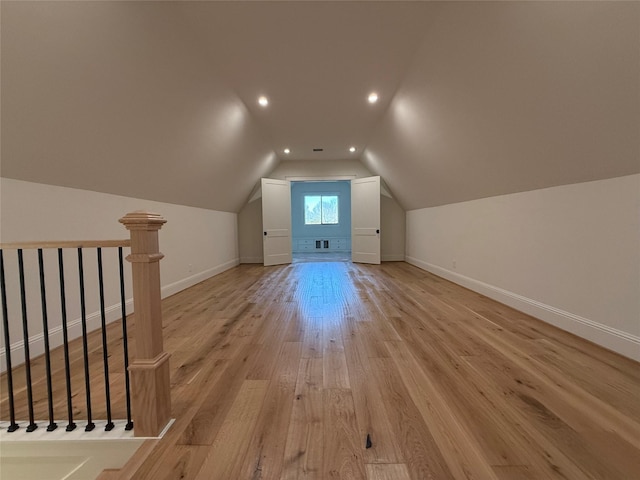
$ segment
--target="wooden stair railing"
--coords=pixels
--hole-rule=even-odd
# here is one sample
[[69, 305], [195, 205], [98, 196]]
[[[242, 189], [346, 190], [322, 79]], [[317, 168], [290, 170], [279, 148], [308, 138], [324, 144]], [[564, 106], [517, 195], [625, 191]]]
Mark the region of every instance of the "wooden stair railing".
[[[7, 429], [10, 433], [19, 427], [14, 414], [13, 377], [7, 305], [7, 290], [3, 250], [16, 250], [19, 268], [20, 298], [15, 300], [21, 304], [24, 359], [25, 382], [27, 397], [29, 422], [27, 432], [37, 429], [34, 417], [29, 345], [30, 341], [25, 288], [25, 274], [23, 266], [23, 250], [34, 250], [38, 252], [44, 347], [49, 418], [48, 431], [57, 429], [53, 414], [52, 378], [50, 357], [47, 298], [43, 260], [43, 249], [57, 249], [61, 313], [68, 413], [68, 432], [76, 428], [73, 418], [69, 357], [69, 345], [65, 293], [64, 249], [77, 249], [83, 352], [86, 392], [87, 432], [95, 427], [91, 414], [91, 402], [87, 342], [87, 320], [84, 293], [83, 249], [96, 248], [98, 261], [102, 345], [104, 364], [107, 417], [106, 431], [113, 428], [110, 409], [109, 388], [109, 364], [107, 347], [102, 265], [102, 248], [118, 247], [120, 282], [120, 299], [122, 319], [124, 360], [126, 383], [127, 421], [126, 429], [134, 428], [134, 435], [138, 437], [157, 437], [168, 424], [170, 413], [169, 355], [163, 349], [159, 262], [163, 257], [158, 248], [158, 231], [166, 221], [160, 215], [148, 212], [138, 211], [127, 214], [119, 220], [130, 231], [130, 240], [40, 242], [0, 243], [0, 283], [6, 370], [3, 381], [7, 385], [10, 422]], [[124, 247], [131, 247], [131, 254], [126, 258], [132, 265], [132, 276], [135, 318], [135, 357], [129, 365], [128, 357], [123, 262]]]

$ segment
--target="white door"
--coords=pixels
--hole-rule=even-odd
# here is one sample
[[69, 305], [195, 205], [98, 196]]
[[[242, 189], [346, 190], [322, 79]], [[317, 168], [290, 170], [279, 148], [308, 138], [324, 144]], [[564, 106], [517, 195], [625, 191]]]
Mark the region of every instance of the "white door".
[[351, 180], [352, 230], [352, 262], [380, 264], [380, 176], [371, 177]]
[[291, 230], [291, 189], [289, 181], [262, 178], [263, 253], [265, 266], [292, 263]]

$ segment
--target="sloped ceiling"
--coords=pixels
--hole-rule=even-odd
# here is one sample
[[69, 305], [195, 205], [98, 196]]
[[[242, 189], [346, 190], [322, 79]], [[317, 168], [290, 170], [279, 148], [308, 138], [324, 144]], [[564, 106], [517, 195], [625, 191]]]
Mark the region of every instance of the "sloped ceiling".
[[[532, 189], [636, 173], [640, 170], [640, 54], [640, 4], [632, 2], [445, 2], [1, 2], [2, 41], [2, 176], [226, 211], [239, 211], [258, 179], [273, 170], [280, 160], [336, 160], [360, 158], [367, 168], [385, 178], [392, 192], [407, 210]], [[366, 103], [366, 95], [374, 89], [381, 95], [376, 106]], [[269, 108], [261, 109], [255, 101], [262, 93], [270, 98]], [[355, 155], [347, 152], [350, 145], [358, 147]]]
[[[271, 140], [273, 148], [281, 160], [329, 160], [359, 158], [372, 130], [387, 107], [402, 79], [428, 27], [435, 7], [429, 3], [415, 2], [194, 2], [181, 6], [180, 12], [190, 29], [206, 47], [219, 72], [245, 103]], [[256, 101], [262, 93], [270, 99], [269, 107], [263, 110]], [[380, 99], [374, 106], [367, 102], [367, 96], [373, 91], [378, 92]], [[350, 146], [358, 148], [354, 155], [349, 152]], [[290, 155], [283, 154], [284, 148], [290, 148]], [[323, 148], [323, 152], [314, 152], [313, 148]]]
[[383, 177], [404, 208], [408, 210], [548, 187], [627, 175], [640, 172], [640, 3], [636, 2], [474, 2], [442, 4], [384, 118], [371, 137], [363, 157], [364, 164]]
[[238, 211], [258, 178], [272, 170], [278, 161], [263, 130], [233, 90], [218, 74], [203, 48], [175, 18], [170, 5], [157, 2], [2, 2], [2, 175], [6, 177], [224, 211]]

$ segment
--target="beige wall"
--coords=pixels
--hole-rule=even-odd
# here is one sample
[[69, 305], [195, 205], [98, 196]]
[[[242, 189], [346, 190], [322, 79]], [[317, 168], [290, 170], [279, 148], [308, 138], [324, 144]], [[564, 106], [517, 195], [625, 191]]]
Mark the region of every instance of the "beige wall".
[[[326, 161], [283, 161], [267, 177], [272, 178], [290, 180], [315, 179], [319, 180], [340, 179], [345, 180], [365, 177], [373, 175], [359, 160], [350, 160]], [[381, 257], [383, 261], [391, 261], [404, 260], [405, 248], [405, 213], [396, 200], [385, 196], [381, 196]], [[257, 198], [245, 205], [238, 215], [239, 254], [241, 263], [263, 263], [262, 242], [262, 211], [261, 198]]]
[[241, 263], [263, 263], [263, 250], [262, 209], [262, 199], [259, 198], [245, 205], [238, 215], [238, 227], [239, 257]]
[[288, 180], [313, 179], [348, 179], [365, 177], [375, 175], [358, 160], [329, 160], [315, 161], [311, 161], [282, 161], [266, 176], [269, 178]]
[[381, 232], [380, 236], [381, 248], [381, 261], [405, 261], [405, 246], [406, 216], [405, 212], [395, 200], [383, 195], [381, 197]]
[[512, 194], [407, 212], [407, 261], [627, 356], [640, 360], [640, 251], [638, 244], [640, 229], [640, 174], [623, 177]]
[[[162, 214], [167, 222], [160, 231], [160, 250], [166, 256], [161, 262], [162, 296], [166, 297], [238, 264], [237, 237], [237, 214], [229, 213], [41, 184], [2, 178], [0, 204], [1, 242], [18, 241], [116, 239], [128, 238], [128, 232], [117, 220], [127, 213], [136, 210], [149, 210]], [[41, 312], [35, 251], [25, 252], [25, 260], [28, 271], [30, 333], [37, 334], [42, 331]], [[9, 308], [11, 343], [15, 346], [21, 341], [18, 299], [15, 252], [5, 251], [10, 303]], [[49, 323], [54, 332], [52, 340], [55, 345], [61, 335], [56, 256], [54, 251], [46, 256], [47, 268], [48, 299], [50, 314]], [[105, 248], [106, 302], [109, 320], [120, 318], [118, 284], [110, 281], [117, 278], [117, 253]], [[74, 332], [78, 331], [80, 314], [76, 288], [78, 283], [76, 253], [68, 250], [65, 255], [68, 295], [69, 321]], [[94, 329], [99, 322], [95, 250], [86, 250], [85, 255], [86, 268], [87, 308], [90, 324]], [[128, 275], [126, 280], [128, 304], [131, 304], [131, 281]], [[32, 350], [37, 351], [41, 342], [35, 342]]]

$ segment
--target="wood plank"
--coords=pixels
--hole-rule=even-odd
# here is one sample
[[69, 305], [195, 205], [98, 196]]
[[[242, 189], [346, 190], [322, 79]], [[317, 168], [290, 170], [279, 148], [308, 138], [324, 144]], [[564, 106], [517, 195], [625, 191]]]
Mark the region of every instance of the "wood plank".
[[526, 346], [511, 338], [510, 342], [497, 332], [487, 329], [479, 328], [475, 325], [469, 325], [483, 340], [491, 343], [504, 352], [508, 353], [511, 361], [516, 365], [526, 370], [539, 381], [545, 384], [558, 396], [565, 397], [567, 402], [578, 402], [587, 418], [594, 420], [608, 430], [612, 429], [636, 448], [640, 449], [640, 421], [635, 417], [625, 415], [605, 402], [591, 395], [571, 380], [571, 372], [566, 372], [566, 375], [561, 374], [536, 359], [526, 352]]
[[285, 447], [290, 419], [293, 406], [295, 389], [301, 350], [301, 342], [285, 342], [280, 350], [275, 370], [270, 380], [257, 423], [238, 478], [279, 479], [282, 471]]
[[323, 424], [324, 420], [323, 407], [323, 371], [322, 358], [301, 358], [299, 367], [291, 418], [287, 435], [282, 476], [283, 480], [303, 479], [314, 480], [323, 480], [323, 463], [324, 437]]
[[[440, 480], [452, 479], [454, 478], [446, 463], [438, 446], [401, 380], [398, 370], [390, 359], [382, 358], [370, 359], [372, 364], [371, 371], [373, 377], [379, 386], [381, 395], [391, 427], [403, 453], [404, 458], [412, 478], [436, 478]], [[371, 438], [372, 443], [385, 442], [387, 438]]]
[[357, 338], [351, 338], [346, 343], [345, 347], [348, 367], [350, 374], [354, 403], [359, 431], [359, 438], [364, 439], [368, 436], [378, 440], [363, 452], [365, 463], [404, 463], [405, 459], [402, 453], [402, 448], [389, 421], [387, 410], [381, 390], [384, 386], [379, 384], [371, 371], [371, 366], [368, 361], [366, 349], [363, 345], [364, 341]]
[[[603, 466], [596, 461], [603, 446], [593, 442], [594, 437], [611, 434], [605, 430], [597, 431], [588, 417], [577, 405], [566, 403], [566, 399], [551, 392], [548, 385], [531, 376], [525, 371], [514, 365], [507, 371], [489, 360], [471, 356], [465, 360], [477, 374], [477, 378], [492, 382], [498, 389], [498, 393], [503, 395], [507, 404], [513, 407], [515, 414], [525, 418], [521, 419], [535, 426], [536, 430], [542, 433], [550, 444], [554, 444], [566, 454], [576, 459], [580, 465], [587, 466], [589, 470], [611, 479], [624, 478], [624, 474], [617, 470], [614, 462], [609, 469], [602, 470]], [[618, 437], [615, 442], [620, 450], [629, 445]], [[588, 437], [581, 432], [589, 432]]]
[[247, 344], [237, 358], [230, 360], [219, 360], [213, 363], [220, 366], [214, 372], [206, 390], [200, 390], [201, 400], [198, 407], [187, 424], [182, 431], [178, 444], [195, 445], [211, 445], [219, 430], [238, 392], [242, 387], [245, 375], [251, 364], [258, 359], [253, 345]]
[[402, 378], [403, 382], [426, 424], [438, 445], [449, 468], [456, 479], [486, 479], [495, 480], [496, 477], [487, 458], [482, 452], [480, 444], [476, 440], [470, 428], [461, 419], [451, 407], [446, 397], [437, 387], [432, 379], [402, 342], [387, 342], [386, 344]]
[[536, 477], [534, 471], [528, 466], [500, 465], [502, 466], [494, 466], [494, 470], [499, 480], [534, 480], [541, 477]]
[[240, 478], [239, 474], [243, 459], [249, 445], [268, 386], [268, 382], [264, 380], [245, 380], [225, 420], [208, 453], [205, 461], [195, 478], [204, 480]]
[[307, 326], [304, 333], [302, 357], [305, 358], [322, 358], [323, 354], [322, 340], [323, 336], [321, 323], [321, 319], [314, 319], [312, 320], [306, 319]]
[[323, 357], [323, 384], [324, 388], [332, 388], [347, 389], [351, 388], [350, 383], [348, 370], [344, 351], [329, 349], [325, 349]]
[[191, 445], [177, 445], [174, 449], [161, 459], [149, 473], [147, 477], [159, 480], [187, 480], [196, 478], [206, 459], [209, 452], [209, 446]]
[[411, 480], [409, 472], [405, 464], [367, 464], [366, 466], [367, 480]]
[[455, 414], [469, 425], [483, 453], [492, 465], [507, 464], [527, 464], [521, 449], [517, 448], [515, 440], [521, 436], [519, 429], [510, 429], [507, 420], [501, 411], [489, 403], [480, 390], [471, 388], [459, 371], [459, 356], [437, 341], [429, 342], [416, 333], [413, 329], [404, 325], [399, 320], [394, 323], [404, 339], [404, 343], [433, 381], [436, 389], [440, 391], [449, 406], [454, 409]]
[[324, 424], [324, 457], [323, 464], [324, 478], [336, 478], [348, 480], [358, 480], [366, 478], [362, 452], [365, 447], [365, 439], [359, 437], [352, 397], [350, 391], [346, 389], [324, 389], [323, 394]]

